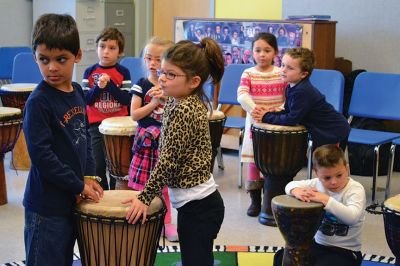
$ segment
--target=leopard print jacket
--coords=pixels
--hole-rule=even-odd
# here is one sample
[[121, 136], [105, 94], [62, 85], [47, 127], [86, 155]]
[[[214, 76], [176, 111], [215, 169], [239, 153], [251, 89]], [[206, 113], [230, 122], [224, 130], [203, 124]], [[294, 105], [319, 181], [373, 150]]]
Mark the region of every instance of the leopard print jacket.
[[211, 152], [212, 154], [207, 112], [206, 108], [197, 95], [191, 95], [177, 102], [171, 97], [167, 102], [164, 112], [161, 131], [159, 160], [150, 177], [143, 191], [138, 195], [138, 199], [148, 206], [155, 196], [160, 196], [165, 185], [174, 188], [190, 188], [206, 182], [210, 177]]

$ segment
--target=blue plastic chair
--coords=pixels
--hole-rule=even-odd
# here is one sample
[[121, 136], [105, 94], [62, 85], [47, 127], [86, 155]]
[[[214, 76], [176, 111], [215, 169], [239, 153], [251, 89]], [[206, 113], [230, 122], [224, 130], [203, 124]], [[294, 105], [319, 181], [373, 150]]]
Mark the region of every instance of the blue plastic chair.
[[22, 52], [30, 52], [32, 55], [31, 50], [31, 48], [23, 46], [18, 46], [20, 47], [0, 47], [0, 62], [1, 60], [0, 69], [0, 80], [11, 80], [12, 76], [13, 67], [14, 61], [14, 57], [18, 54]]
[[[370, 72], [365, 72], [358, 75], [355, 81], [349, 108], [350, 122], [353, 116], [389, 120], [400, 120], [400, 74], [394, 74]], [[375, 203], [376, 179], [378, 175], [378, 167], [379, 149], [382, 144], [390, 143], [395, 139], [400, 137], [400, 133], [387, 132], [372, 130], [368, 130], [352, 128], [348, 140], [349, 143], [356, 143], [374, 146], [373, 172], [372, 189], [372, 202]]]
[[[314, 69], [310, 77], [310, 82], [326, 97], [326, 101], [332, 105], [337, 112], [342, 113], [343, 111], [344, 84], [345, 81], [342, 73], [336, 70]], [[310, 139], [308, 143], [308, 147], [307, 151], [308, 157], [307, 170], [308, 178], [311, 179], [312, 175], [312, 169], [311, 165], [312, 157], [312, 140]]]
[[132, 84], [135, 84], [140, 78], [147, 77], [147, 73], [144, 62], [144, 59], [139, 57], [125, 57], [121, 59], [120, 64], [126, 67], [130, 72]]
[[[218, 100], [218, 105], [217, 110], [221, 110], [222, 104], [235, 105], [240, 105], [237, 99], [237, 90], [240, 83], [240, 79], [242, 74], [244, 70], [250, 67], [255, 66], [250, 64], [231, 64], [226, 67], [221, 83]], [[241, 149], [245, 126], [245, 118], [241, 117], [227, 116], [224, 128], [231, 128], [240, 130], [239, 141], [239, 160], [241, 155]], [[242, 173], [243, 163], [241, 162], [239, 166], [238, 187], [241, 188], [242, 186]], [[217, 159], [219, 167], [222, 169], [224, 168], [223, 164], [222, 155], [220, 148], [219, 149]]]
[[20, 53], [15, 56], [14, 61], [12, 75], [12, 83], [40, 83], [43, 79], [38, 66], [34, 59], [33, 55], [30, 51], [26, 53]]

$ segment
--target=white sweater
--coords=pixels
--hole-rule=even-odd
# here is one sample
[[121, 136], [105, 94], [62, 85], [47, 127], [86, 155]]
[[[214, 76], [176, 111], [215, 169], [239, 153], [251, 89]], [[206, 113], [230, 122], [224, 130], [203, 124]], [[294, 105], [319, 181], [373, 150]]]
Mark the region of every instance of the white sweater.
[[322, 245], [339, 247], [355, 251], [361, 251], [361, 236], [363, 223], [365, 219], [366, 197], [364, 187], [358, 182], [350, 178], [345, 188], [339, 192], [332, 192], [324, 188], [318, 177], [310, 180], [291, 181], [286, 185], [285, 190], [286, 194], [291, 195], [290, 191], [295, 188], [300, 187], [300, 188], [311, 187], [315, 188], [320, 192], [322, 192], [330, 196], [327, 204], [325, 207], [325, 215], [324, 219], [332, 220], [336, 220], [336, 222], [349, 226], [348, 232], [346, 236], [338, 236], [335, 234], [332, 236], [325, 235], [319, 229], [315, 236], [315, 241]]

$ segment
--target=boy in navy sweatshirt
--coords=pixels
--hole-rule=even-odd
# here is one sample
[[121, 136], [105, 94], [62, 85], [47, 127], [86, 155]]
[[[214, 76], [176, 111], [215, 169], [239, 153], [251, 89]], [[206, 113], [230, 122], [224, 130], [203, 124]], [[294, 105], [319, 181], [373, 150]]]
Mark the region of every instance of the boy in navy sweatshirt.
[[75, 236], [73, 228], [73, 210], [77, 201], [82, 197], [91, 199], [97, 202], [104, 193], [95, 176], [95, 166], [91, 148], [85, 101], [82, 89], [79, 84], [72, 82], [72, 77], [74, 64], [80, 61], [82, 54], [79, 44], [79, 36], [76, 24], [73, 18], [69, 15], [45, 14], [38, 19], [34, 27], [32, 35], [32, 48], [35, 59], [40, 69], [43, 79], [30, 96], [26, 104], [23, 128], [26, 138], [29, 155], [32, 162], [26, 186], [23, 202], [25, 209], [25, 225], [24, 234], [27, 265], [72, 265]]
[[253, 109], [252, 116], [255, 121], [272, 124], [292, 126], [300, 124], [305, 126], [309, 130], [313, 143], [313, 150], [325, 144], [338, 144], [343, 141], [346, 142], [350, 131], [350, 127], [344, 116], [336, 111], [331, 104], [327, 103], [324, 96], [310, 83], [309, 78], [313, 70], [315, 63], [315, 57], [312, 51], [306, 48], [293, 48], [286, 51], [282, 59], [281, 74], [282, 79], [289, 84], [285, 93], [286, 98], [283, 111], [277, 112], [268, 112], [269, 110], [259, 108]]

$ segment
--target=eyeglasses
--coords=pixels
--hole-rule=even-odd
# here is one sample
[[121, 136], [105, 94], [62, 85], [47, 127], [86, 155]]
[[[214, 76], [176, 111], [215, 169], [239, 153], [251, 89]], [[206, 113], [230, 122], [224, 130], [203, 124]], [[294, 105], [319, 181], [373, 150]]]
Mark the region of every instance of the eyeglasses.
[[348, 232], [349, 226], [348, 226], [344, 224], [333, 223], [329, 221], [326, 219], [324, 219], [319, 229], [324, 235], [331, 236], [335, 235], [338, 236], [347, 236]]
[[164, 74], [168, 80], [173, 80], [177, 77], [187, 76], [184, 74], [175, 74], [171, 72], [166, 72], [161, 70], [157, 70], [157, 74], [159, 77]]

